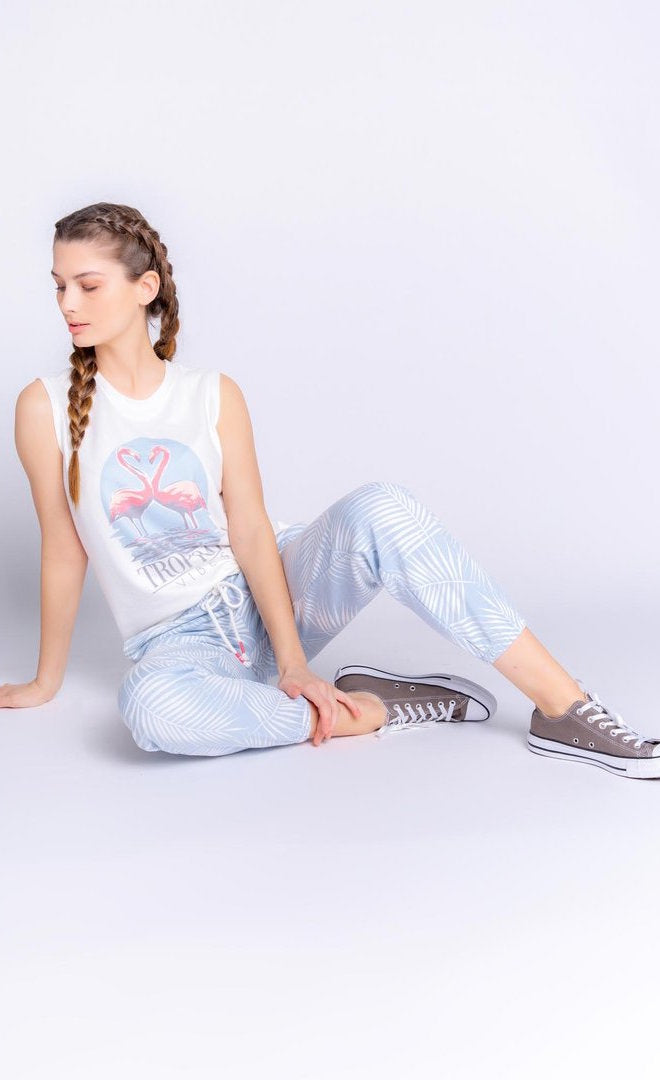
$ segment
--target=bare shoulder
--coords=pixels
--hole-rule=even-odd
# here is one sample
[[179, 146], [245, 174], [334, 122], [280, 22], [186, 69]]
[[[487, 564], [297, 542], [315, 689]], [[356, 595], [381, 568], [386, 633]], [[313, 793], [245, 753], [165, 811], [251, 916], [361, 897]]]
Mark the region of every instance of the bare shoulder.
[[35, 379], [21, 390], [17, 397], [15, 409], [15, 443], [19, 458], [33, 486], [41, 484], [44, 477], [48, 483], [56, 483], [62, 471], [62, 454], [58, 444], [52, 410], [48, 393], [40, 379]]
[[222, 373], [220, 387], [220, 412], [217, 424], [217, 429], [222, 449], [223, 468], [222, 477], [222, 493], [227, 516], [232, 544], [239, 544], [263, 526], [263, 520], [267, 517], [251, 419], [244, 395], [240, 386], [232, 377]]
[[221, 411], [226, 406], [231, 406], [232, 403], [240, 402], [244, 402], [244, 396], [241, 388], [234, 378], [224, 372], [220, 372], [220, 381]]
[[52, 410], [48, 393], [40, 379], [36, 379], [21, 390], [16, 401], [15, 441], [18, 455], [28, 478], [34, 503], [44, 540], [51, 542], [59, 557], [69, 557], [87, 558], [76, 531], [66, 497], [63, 473], [63, 457], [57, 441]]
[[50, 408], [49, 396], [44, 384], [40, 378], [36, 378], [22, 388], [18, 395], [16, 402], [16, 412], [20, 412], [28, 417], [34, 415], [42, 417], [48, 415]]
[[248, 407], [240, 385], [230, 375], [220, 371], [220, 407], [217, 428], [221, 442], [251, 425]]
[[25, 466], [25, 458], [31, 456], [30, 449], [37, 443], [39, 451], [49, 447], [54, 452], [60, 453], [56, 438], [52, 410], [48, 393], [41, 379], [37, 378], [21, 389], [17, 397], [15, 407], [15, 437], [17, 449], [22, 462]]

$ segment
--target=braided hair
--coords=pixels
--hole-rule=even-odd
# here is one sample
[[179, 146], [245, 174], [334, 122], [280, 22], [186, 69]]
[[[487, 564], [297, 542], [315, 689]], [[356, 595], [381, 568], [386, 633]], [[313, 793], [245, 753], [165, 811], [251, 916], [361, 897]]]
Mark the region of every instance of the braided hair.
[[[113, 257], [123, 264], [127, 278], [136, 282], [147, 270], [155, 270], [160, 276], [160, 286], [157, 296], [146, 306], [147, 318], [160, 317], [160, 334], [152, 348], [161, 360], [171, 361], [176, 351], [176, 336], [180, 325], [178, 315], [179, 306], [167, 248], [156, 231], [137, 209], [121, 204], [97, 202], [72, 213], [56, 221], [54, 241], [100, 241], [109, 246]], [[72, 366], [68, 396], [68, 414], [72, 453], [68, 469], [69, 494], [74, 505], [78, 506], [80, 490], [79, 449], [89, 421], [89, 415], [96, 386], [95, 377], [97, 370], [95, 347], [75, 346], [69, 358]]]

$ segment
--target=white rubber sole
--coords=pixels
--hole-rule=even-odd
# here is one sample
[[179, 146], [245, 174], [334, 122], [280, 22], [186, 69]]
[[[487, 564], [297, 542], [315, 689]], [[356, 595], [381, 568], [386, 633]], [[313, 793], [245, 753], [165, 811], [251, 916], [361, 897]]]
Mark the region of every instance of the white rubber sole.
[[528, 746], [531, 751], [540, 755], [575, 762], [581, 762], [597, 766], [617, 775], [632, 778], [651, 779], [660, 777], [660, 757], [635, 759], [617, 756], [570, 746], [564, 743], [542, 738], [528, 732]]
[[483, 716], [476, 716], [470, 719], [481, 721], [488, 719], [495, 715], [497, 708], [497, 701], [493, 694], [482, 686], [463, 677], [447, 674], [433, 673], [429, 674], [405, 675], [398, 673], [393, 673], [363, 665], [341, 666], [335, 674], [334, 681], [345, 675], [358, 674], [366, 674], [395, 681], [414, 684], [423, 682], [463, 694], [484, 708], [487, 713]]

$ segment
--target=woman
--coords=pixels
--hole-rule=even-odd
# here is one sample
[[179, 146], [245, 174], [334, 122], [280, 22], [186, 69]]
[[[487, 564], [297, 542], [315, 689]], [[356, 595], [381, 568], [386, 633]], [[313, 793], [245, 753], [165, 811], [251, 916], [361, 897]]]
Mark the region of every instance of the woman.
[[[36, 677], [30, 683], [0, 687], [0, 706], [31, 707], [52, 699], [61, 685], [87, 564], [90, 558], [133, 663], [118, 689], [118, 710], [143, 750], [210, 756], [311, 740], [315, 747], [334, 735], [385, 734], [439, 721], [482, 720], [493, 714], [497, 702], [487, 690], [466, 679], [448, 674], [408, 676], [357, 665], [339, 669], [332, 685], [314, 674], [306, 664], [383, 588], [445, 636], [494, 666], [535, 703], [527, 745], [535, 752], [560, 759], [593, 763], [623, 777], [660, 777], [660, 740], [645, 739], [576, 682], [543, 647], [497, 584], [407, 487], [375, 480], [344, 495], [312, 522], [287, 525], [267, 517], [248, 408], [238, 384], [224, 373], [173, 362], [179, 325], [176, 290], [165, 244], [138, 211], [123, 205], [97, 202], [56, 222], [52, 271], [59, 305], [74, 341], [69, 367], [23, 387], [16, 404], [16, 446], [29, 480], [42, 533], [41, 644]], [[160, 336], [152, 347], [148, 331], [151, 317], [160, 317]], [[277, 687], [266, 681], [277, 673]]]

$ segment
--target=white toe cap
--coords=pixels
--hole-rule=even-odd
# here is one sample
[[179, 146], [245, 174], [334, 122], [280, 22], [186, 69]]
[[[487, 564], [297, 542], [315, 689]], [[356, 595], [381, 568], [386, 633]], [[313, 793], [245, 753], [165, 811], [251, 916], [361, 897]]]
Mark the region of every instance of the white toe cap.
[[487, 708], [479, 702], [470, 697], [468, 702], [465, 719], [467, 721], [481, 721], [487, 719], [489, 715]]

